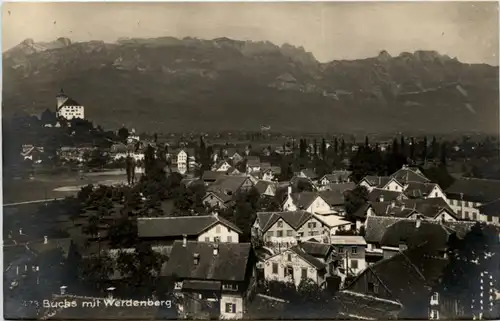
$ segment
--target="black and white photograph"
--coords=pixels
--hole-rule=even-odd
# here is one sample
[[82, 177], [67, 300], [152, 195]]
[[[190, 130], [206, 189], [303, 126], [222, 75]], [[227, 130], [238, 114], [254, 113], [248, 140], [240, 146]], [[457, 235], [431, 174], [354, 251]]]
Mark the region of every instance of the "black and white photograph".
[[433, 1], [297, 2], [3, 2], [2, 7], [2, 141], [3, 317], [8, 320], [176, 320], [181, 319], [314, 320], [500, 320], [500, 215], [499, 2]]

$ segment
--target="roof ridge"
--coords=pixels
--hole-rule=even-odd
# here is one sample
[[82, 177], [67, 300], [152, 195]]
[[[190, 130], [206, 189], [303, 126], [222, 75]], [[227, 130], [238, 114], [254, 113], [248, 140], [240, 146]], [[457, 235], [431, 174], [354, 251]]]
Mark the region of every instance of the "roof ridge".
[[196, 218], [208, 218], [206, 217], [216, 218], [214, 217], [216, 216], [208, 214], [210, 215], [199, 215], [181, 216], [171, 216], [153, 217], [139, 217], [136, 219], [141, 220], [151, 220], [176, 219]]
[[[420, 269], [417, 268], [411, 260], [405, 253], [407, 251], [402, 251], [401, 254], [410, 264], [424, 281], [427, 282], [426, 278], [425, 277], [420, 270]], [[417, 246], [417, 248], [423, 245], [428, 243], [428, 241], [426, 241], [421, 244]]]

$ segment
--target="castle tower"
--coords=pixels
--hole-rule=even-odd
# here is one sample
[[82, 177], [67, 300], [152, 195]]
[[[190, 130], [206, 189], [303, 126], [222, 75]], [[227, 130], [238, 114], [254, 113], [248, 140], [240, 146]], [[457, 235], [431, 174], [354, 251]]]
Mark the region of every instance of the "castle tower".
[[57, 106], [56, 111], [58, 111], [61, 106], [65, 103], [68, 98], [68, 97], [64, 92], [62, 88], [61, 89], [60, 93], [56, 95]]

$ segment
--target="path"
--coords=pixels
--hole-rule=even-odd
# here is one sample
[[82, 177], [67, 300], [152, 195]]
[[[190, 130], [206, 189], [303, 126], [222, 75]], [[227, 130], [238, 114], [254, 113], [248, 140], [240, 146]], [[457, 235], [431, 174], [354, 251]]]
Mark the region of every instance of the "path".
[[55, 198], [53, 199], [45, 199], [29, 201], [15, 203], [3, 204], [4, 207], [21, 205], [28, 204], [40, 203], [49, 202], [65, 199], [63, 198]]

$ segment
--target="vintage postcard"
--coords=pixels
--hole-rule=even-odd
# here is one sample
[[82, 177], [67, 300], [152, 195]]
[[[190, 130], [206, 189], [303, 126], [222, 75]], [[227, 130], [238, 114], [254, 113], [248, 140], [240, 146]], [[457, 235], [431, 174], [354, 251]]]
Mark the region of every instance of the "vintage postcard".
[[333, 319], [376, 320], [399, 319], [500, 319], [499, 3], [495, 2], [371, 2], [60, 2], [4, 3], [2, 7], [2, 82], [4, 319], [102, 320], [107, 319]]

